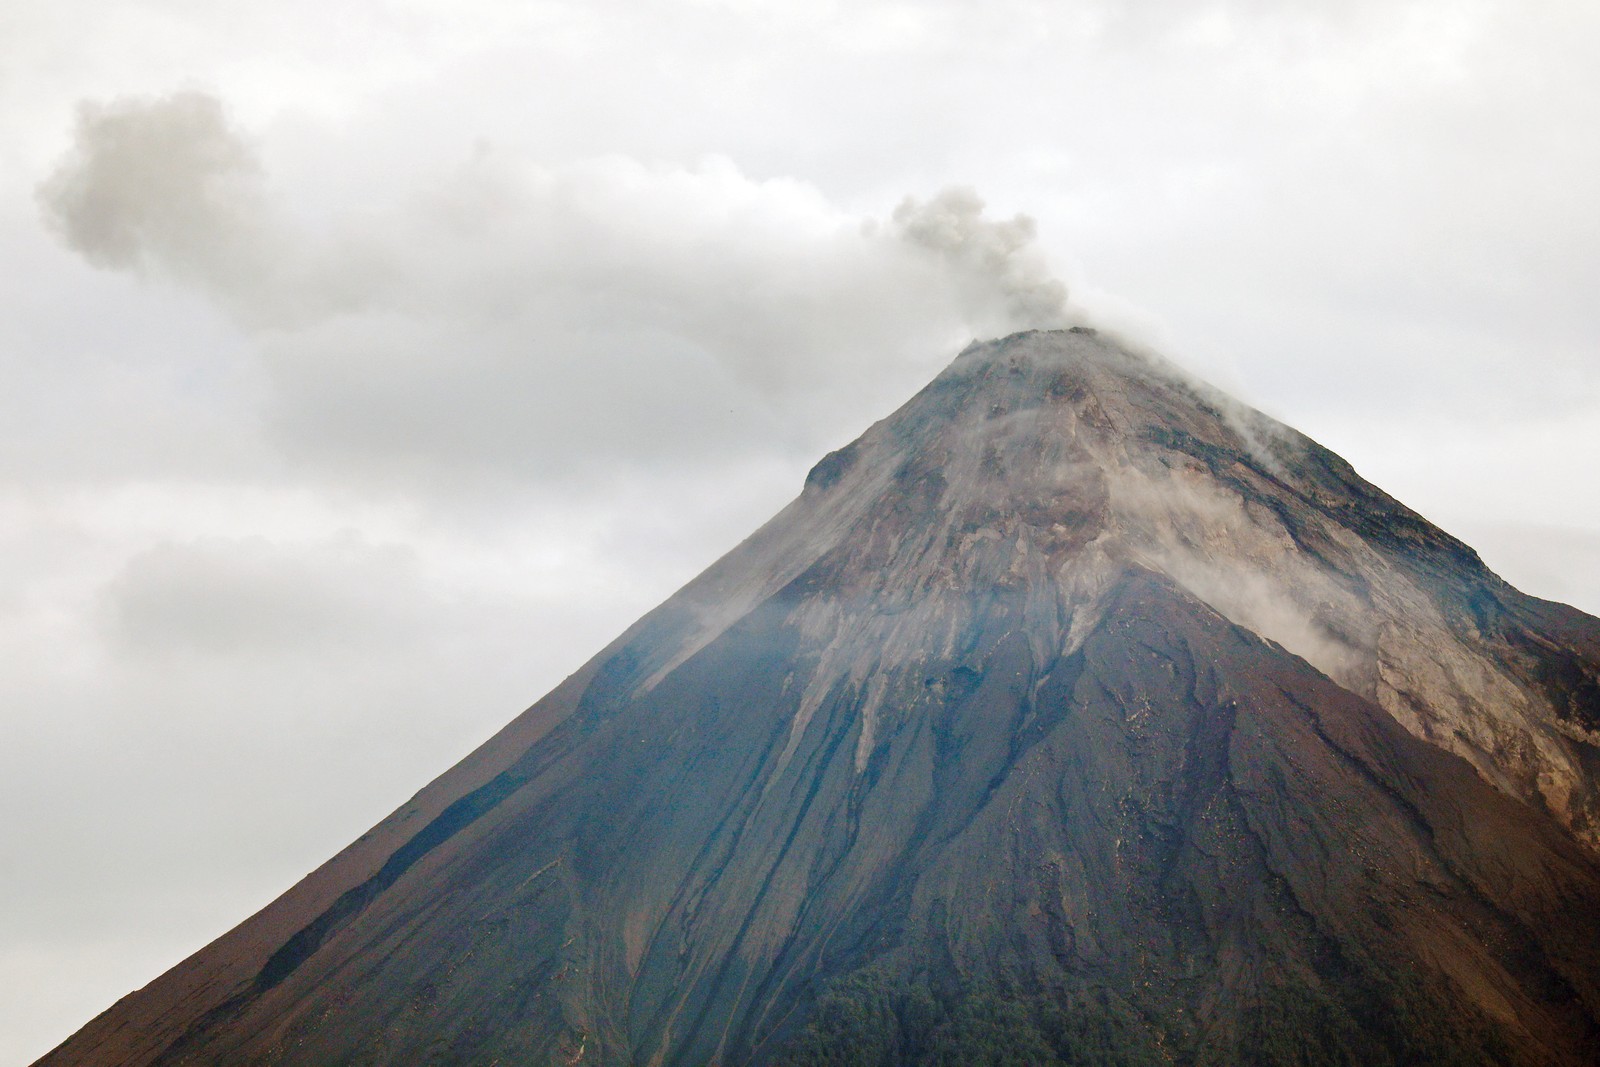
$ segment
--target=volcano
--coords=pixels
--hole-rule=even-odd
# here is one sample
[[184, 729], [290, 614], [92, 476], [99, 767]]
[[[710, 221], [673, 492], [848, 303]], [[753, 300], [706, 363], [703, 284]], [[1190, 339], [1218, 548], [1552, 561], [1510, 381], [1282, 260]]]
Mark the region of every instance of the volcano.
[[40, 1064], [944, 1065], [949, 1064], [1595, 1064], [1600, 1054], [1600, 619], [1516, 592], [1464, 545], [1363, 480], [1337, 455], [1166, 364], [1088, 329], [1025, 333], [970, 347], [908, 404], [814, 466], [797, 500], [463, 761], [277, 901], [85, 1026]]

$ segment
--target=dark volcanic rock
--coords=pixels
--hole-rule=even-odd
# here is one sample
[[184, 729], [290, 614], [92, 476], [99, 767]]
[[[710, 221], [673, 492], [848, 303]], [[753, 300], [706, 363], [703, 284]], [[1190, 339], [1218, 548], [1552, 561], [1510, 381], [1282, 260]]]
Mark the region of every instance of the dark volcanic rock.
[[1600, 862], [1596, 861], [1600, 622], [1506, 587], [1464, 546], [1360, 479], [1339, 457], [1173, 371], [1085, 332], [1022, 335], [970, 349], [906, 407], [815, 467], [796, 502], [472, 756], [260, 914], [110, 1010], [41, 1062], [47, 1064], [951, 1064], [955, 1063], [1588, 1064], [1600, 1057]]

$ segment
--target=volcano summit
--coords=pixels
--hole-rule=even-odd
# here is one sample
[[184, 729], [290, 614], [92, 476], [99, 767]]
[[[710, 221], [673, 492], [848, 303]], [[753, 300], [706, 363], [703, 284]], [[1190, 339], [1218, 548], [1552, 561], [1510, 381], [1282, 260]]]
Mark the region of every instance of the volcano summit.
[[1338, 456], [1164, 364], [1081, 328], [974, 344], [900, 410], [815, 466], [796, 501], [457, 766], [266, 909], [93, 1021], [41, 1064], [862, 1064], [1594, 1064], [1600, 1055], [1600, 619], [1518, 593], [1461, 544], [1363, 480]]

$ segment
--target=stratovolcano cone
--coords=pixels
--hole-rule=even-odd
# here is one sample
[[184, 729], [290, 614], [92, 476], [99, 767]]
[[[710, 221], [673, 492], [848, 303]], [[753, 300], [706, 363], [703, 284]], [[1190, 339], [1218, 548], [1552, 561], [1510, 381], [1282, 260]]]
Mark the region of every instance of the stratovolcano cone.
[[1086, 330], [1023, 334], [970, 348], [905, 407], [814, 467], [798, 500], [455, 768], [259, 914], [100, 1016], [42, 1064], [310, 1064], [1595, 1063], [1600, 1046], [1600, 620], [1517, 593], [1464, 546], [1361, 479], [1333, 453], [1171, 368]]

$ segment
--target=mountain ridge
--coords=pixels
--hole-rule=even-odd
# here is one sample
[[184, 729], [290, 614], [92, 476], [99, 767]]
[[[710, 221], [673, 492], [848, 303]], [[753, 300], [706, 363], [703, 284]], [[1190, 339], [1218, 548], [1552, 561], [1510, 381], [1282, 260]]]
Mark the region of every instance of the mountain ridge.
[[[1600, 862], [1596, 858], [1600, 621], [1517, 594], [1465, 546], [1363, 480], [1334, 454], [1150, 356], [1081, 330], [1027, 333], [970, 347], [905, 406], [814, 466], [798, 499], [465, 760], [263, 912], [96, 1020], [40, 1063], [470, 1062], [713, 1063], [947, 1062], [962, 1039], [998, 1027], [1066, 1062], [1341, 1062], [1425, 1062], [1421, 1050], [1483, 1062], [1582, 1063], [1600, 1036]], [[845, 1048], [882, 1048], [878, 1061], [840, 1059]]]

